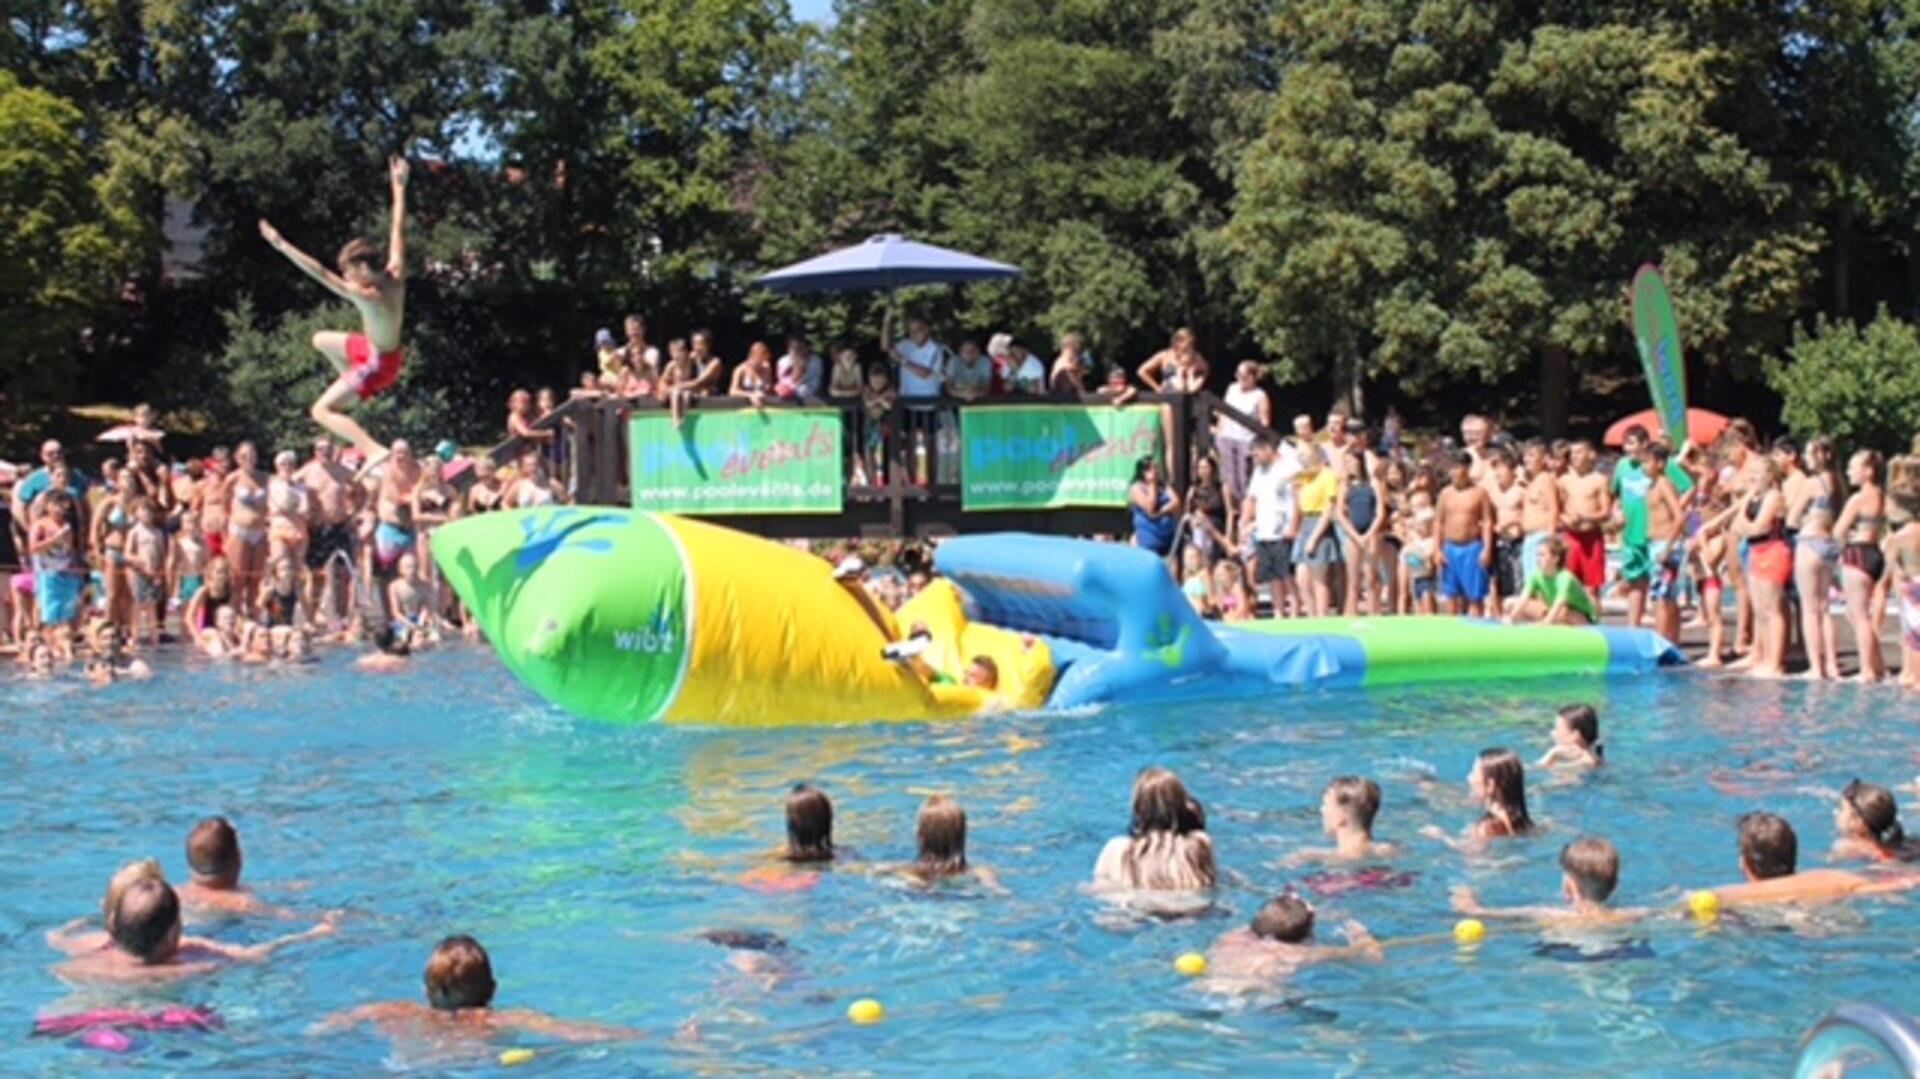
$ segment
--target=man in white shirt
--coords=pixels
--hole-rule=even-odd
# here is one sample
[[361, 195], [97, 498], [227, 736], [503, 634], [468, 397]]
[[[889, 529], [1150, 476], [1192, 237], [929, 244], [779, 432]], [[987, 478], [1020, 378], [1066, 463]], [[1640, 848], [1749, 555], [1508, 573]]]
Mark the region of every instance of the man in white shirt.
[[928, 398], [940, 395], [945, 376], [944, 346], [932, 339], [928, 325], [922, 318], [911, 318], [908, 323], [908, 336], [893, 344], [893, 355], [900, 368], [899, 388], [901, 398]]
[[786, 353], [780, 358], [776, 366], [776, 380], [779, 393], [786, 397], [812, 398], [820, 396], [824, 384], [825, 372], [824, 361], [811, 350], [810, 341], [803, 335], [796, 334], [788, 338]]
[[1293, 580], [1289, 532], [1296, 509], [1294, 483], [1301, 471], [1298, 457], [1291, 447], [1283, 447], [1270, 435], [1257, 437], [1253, 451], [1254, 468], [1241, 509], [1240, 523], [1251, 543], [1252, 580], [1256, 589], [1262, 583], [1269, 584], [1274, 617], [1285, 617], [1290, 608], [1299, 611]]

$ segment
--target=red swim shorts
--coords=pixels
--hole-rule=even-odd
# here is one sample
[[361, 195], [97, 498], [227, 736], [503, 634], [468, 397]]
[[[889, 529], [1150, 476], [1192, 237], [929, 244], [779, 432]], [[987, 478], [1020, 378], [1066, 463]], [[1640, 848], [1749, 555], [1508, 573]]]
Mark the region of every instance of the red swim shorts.
[[1590, 592], [1597, 593], [1605, 584], [1607, 570], [1604, 537], [1600, 531], [1578, 532], [1569, 530], [1564, 533], [1563, 537], [1568, 549], [1565, 568], [1581, 581]]
[[348, 334], [346, 346], [349, 369], [346, 376], [361, 399], [370, 399], [389, 387], [396, 381], [404, 364], [404, 350], [399, 348], [376, 355], [369, 340], [361, 333]]

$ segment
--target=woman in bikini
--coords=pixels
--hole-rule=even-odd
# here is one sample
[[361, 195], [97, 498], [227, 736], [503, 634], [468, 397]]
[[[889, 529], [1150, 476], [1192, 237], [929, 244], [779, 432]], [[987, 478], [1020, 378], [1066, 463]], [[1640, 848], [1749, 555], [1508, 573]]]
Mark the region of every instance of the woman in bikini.
[[429, 543], [432, 530], [459, 516], [459, 503], [456, 492], [445, 480], [443, 462], [438, 456], [430, 455], [423, 459], [421, 476], [414, 489], [412, 497], [413, 521], [417, 534], [417, 555], [422, 565], [430, 565]]
[[233, 470], [223, 481], [223, 501], [227, 508], [228, 528], [225, 553], [233, 571], [237, 604], [243, 618], [253, 618], [253, 601], [268, 562], [267, 491], [266, 478], [257, 468], [257, 451], [252, 442], [243, 442], [235, 449]]
[[1810, 440], [1805, 447], [1806, 470], [1787, 511], [1787, 528], [1799, 537], [1794, 545], [1793, 578], [1800, 595], [1802, 637], [1809, 663], [1807, 677], [1814, 679], [1838, 678], [1837, 649], [1831, 625], [1829, 599], [1842, 553], [1833, 528], [1845, 493], [1838, 474], [1831, 440], [1822, 437]]
[[311, 534], [310, 525], [311, 500], [305, 487], [295, 476], [298, 463], [296, 455], [290, 451], [282, 451], [274, 457], [274, 471], [267, 484], [269, 562], [277, 562], [284, 558], [292, 558], [296, 564], [304, 564]]
[[1847, 617], [1860, 661], [1859, 681], [1876, 682], [1885, 679], [1887, 672], [1879, 644], [1878, 628], [1884, 616], [1885, 594], [1880, 588], [1887, 567], [1880, 547], [1887, 523], [1887, 498], [1881, 483], [1883, 458], [1876, 450], [1862, 450], [1853, 455], [1848, 464], [1848, 479], [1854, 489], [1834, 525], [1833, 534], [1844, 539], [1841, 557], [1840, 581], [1846, 600]]
[[507, 502], [512, 508], [525, 509], [557, 504], [565, 501], [562, 493], [548, 471], [544, 460], [535, 455], [524, 456], [520, 466], [521, 476], [510, 487], [507, 496]]
[[98, 569], [105, 587], [106, 614], [109, 620], [131, 633], [133, 608], [130, 573], [127, 558], [127, 538], [134, 521], [129, 488], [123, 484], [117, 492], [102, 503], [92, 517], [91, 549], [99, 553]]
[[1140, 379], [1155, 393], [1190, 394], [1199, 392], [1205, 388], [1209, 370], [1207, 361], [1195, 346], [1195, 336], [1189, 328], [1179, 328], [1173, 335], [1168, 348], [1161, 350], [1143, 364], [1139, 372]]

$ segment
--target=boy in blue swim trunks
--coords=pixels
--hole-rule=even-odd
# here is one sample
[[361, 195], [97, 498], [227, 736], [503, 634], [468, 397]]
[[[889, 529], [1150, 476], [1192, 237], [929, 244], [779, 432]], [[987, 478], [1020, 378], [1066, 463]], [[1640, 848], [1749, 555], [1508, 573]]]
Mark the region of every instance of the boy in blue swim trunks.
[[1643, 477], [1648, 480], [1644, 510], [1650, 580], [1647, 596], [1653, 604], [1655, 629], [1669, 640], [1678, 641], [1680, 632], [1679, 602], [1685, 586], [1682, 572], [1686, 558], [1685, 513], [1680, 491], [1669, 474], [1670, 453], [1665, 445], [1650, 442], [1642, 450], [1639, 462]]
[[1472, 456], [1462, 451], [1453, 457], [1449, 485], [1440, 492], [1436, 505], [1440, 526], [1439, 593], [1451, 614], [1482, 616], [1489, 583], [1489, 571], [1494, 553], [1495, 510], [1485, 487], [1472, 482]]

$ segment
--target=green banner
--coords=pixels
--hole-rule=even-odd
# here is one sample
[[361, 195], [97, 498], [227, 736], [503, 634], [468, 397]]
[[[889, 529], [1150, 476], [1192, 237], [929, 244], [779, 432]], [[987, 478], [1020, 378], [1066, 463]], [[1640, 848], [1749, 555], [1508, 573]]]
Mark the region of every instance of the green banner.
[[844, 474], [841, 414], [831, 409], [740, 410], [736, 411], [690, 411], [677, 429], [666, 411], [636, 412], [630, 420], [630, 484], [634, 509], [690, 514], [839, 513], [842, 509]]
[[961, 410], [962, 470], [962, 505], [968, 511], [1082, 506], [1115, 507], [1127, 505], [1129, 487], [1137, 460], [1144, 455], [1159, 455], [1166, 423], [1163, 407], [1149, 404], [1118, 408], [1108, 405], [978, 406]]

